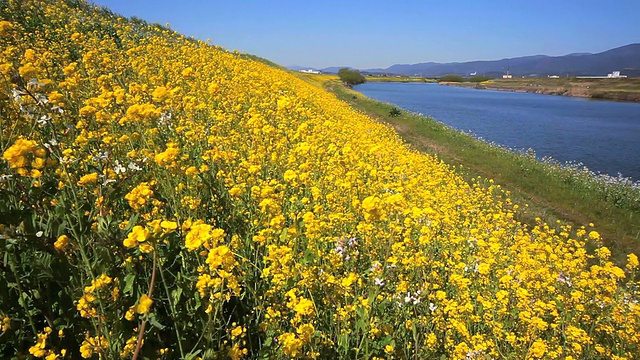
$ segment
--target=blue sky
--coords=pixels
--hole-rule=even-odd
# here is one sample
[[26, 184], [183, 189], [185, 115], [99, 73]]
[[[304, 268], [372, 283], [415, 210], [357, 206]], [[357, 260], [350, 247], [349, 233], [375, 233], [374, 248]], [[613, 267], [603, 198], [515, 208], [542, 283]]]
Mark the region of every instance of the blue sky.
[[332, 66], [351, 66], [362, 69], [379, 67], [384, 68], [397, 63], [446, 62], [497, 59], [538, 54], [557, 55], [579, 52], [599, 52], [623, 45], [640, 42], [640, 0], [603, 1], [599, 0], [451, 0], [363, 1], [357, 0], [313, 2], [288, 0], [270, 1], [144, 0], [95, 0], [95, 4], [105, 6], [122, 15], [140, 17], [150, 22], [169, 23], [175, 31], [204, 40], [209, 39], [217, 45], [257, 55], [286, 66], [297, 65], [321, 68]]

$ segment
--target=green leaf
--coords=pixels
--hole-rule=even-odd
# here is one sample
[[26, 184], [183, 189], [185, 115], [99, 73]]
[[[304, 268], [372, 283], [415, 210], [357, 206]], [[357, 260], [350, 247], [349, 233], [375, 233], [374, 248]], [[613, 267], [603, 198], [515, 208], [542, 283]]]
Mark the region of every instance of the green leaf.
[[214, 359], [215, 354], [215, 350], [211, 349], [207, 349], [203, 354], [202, 358], [205, 359]]
[[126, 275], [124, 280], [125, 284], [123, 291], [126, 294], [132, 294], [133, 288], [133, 284], [135, 279], [135, 275], [133, 274], [130, 274]]
[[182, 289], [180, 288], [176, 288], [178, 289], [174, 289], [171, 293], [172, 299], [175, 305], [176, 304], [179, 302], [182, 293]]
[[267, 336], [263, 344], [263, 346], [269, 347], [272, 343], [272, 337], [268, 336]]
[[280, 236], [280, 241], [282, 242], [286, 242], [288, 232], [288, 228], [284, 228]]
[[301, 260], [302, 263], [306, 265], [312, 263], [312, 261], [314, 257], [314, 253], [310, 248], [306, 248], [308, 249], [305, 249], [303, 257]]
[[395, 342], [391, 336], [387, 335], [381, 339], [380, 344], [383, 347], [390, 344], [395, 344]]
[[185, 360], [192, 360], [194, 359], [200, 354], [201, 350], [197, 350], [197, 351], [187, 354], [186, 353]]
[[157, 320], [154, 313], [153, 315], [153, 313], [148, 316], [148, 320], [151, 325], [159, 329], [159, 330], [163, 330], [165, 327], [164, 325], [160, 324]]

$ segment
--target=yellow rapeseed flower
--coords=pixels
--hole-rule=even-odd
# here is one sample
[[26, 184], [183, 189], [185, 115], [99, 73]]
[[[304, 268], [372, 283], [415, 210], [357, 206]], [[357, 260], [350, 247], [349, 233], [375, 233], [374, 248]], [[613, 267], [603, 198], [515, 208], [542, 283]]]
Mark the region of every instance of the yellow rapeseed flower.
[[313, 325], [308, 323], [306, 324], [300, 325], [296, 330], [297, 334], [298, 334], [300, 339], [306, 344], [310, 342], [315, 332], [315, 329]]
[[150, 310], [150, 309], [153, 304], [153, 300], [150, 298], [145, 294], [143, 294], [140, 298], [137, 305], [135, 309], [136, 313], [141, 314], [147, 314]]
[[212, 237], [211, 232], [213, 228], [211, 225], [205, 224], [198, 224], [196, 225], [192, 225], [190, 230], [185, 239], [185, 246], [188, 250], [192, 251], [198, 249], [202, 244], [207, 242]]
[[81, 357], [87, 359], [91, 358], [95, 354], [102, 354], [108, 349], [109, 345], [107, 339], [103, 336], [98, 336], [94, 337], [89, 337], [84, 340], [80, 347], [80, 351]]
[[139, 210], [148, 203], [151, 198], [153, 197], [154, 193], [150, 186], [148, 182], [142, 182], [132, 190], [132, 191], [125, 195], [125, 198], [128, 202], [131, 207], [135, 210]]
[[160, 226], [164, 229], [168, 231], [172, 231], [177, 229], [177, 223], [172, 221], [163, 220], [160, 224]]
[[530, 351], [529, 349], [531, 356], [532, 356], [536, 358], [540, 358], [544, 356], [544, 355], [547, 350], [547, 346], [543, 340], [537, 339], [531, 346]]
[[153, 100], [157, 102], [161, 102], [165, 100], [169, 95], [167, 88], [163, 86], [160, 86], [155, 89], [152, 93]]
[[297, 314], [302, 315], [310, 315], [314, 313], [314, 304], [311, 300], [304, 298], [300, 298], [298, 303], [293, 309]]
[[127, 237], [123, 242], [124, 246], [131, 248], [137, 247], [141, 243], [145, 242], [150, 236], [150, 231], [146, 227], [138, 226], [134, 226], [130, 233], [129, 233]]
[[9, 163], [10, 168], [18, 169], [18, 170], [27, 168], [31, 164], [30, 157], [45, 158], [46, 152], [37, 145], [36, 141], [19, 138], [14, 144], [4, 151], [2, 158]]
[[69, 237], [66, 235], [62, 235], [58, 237], [54, 244], [54, 248], [59, 251], [64, 251], [66, 248], [69, 242]]
[[84, 186], [97, 182], [98, 178], [98, 174], [94, 172], [93, 173], [87, 174], [82, 176], [78, 182], [78, 186]]
[[234, 339], [241, 335], [243, 333], [244, 329], [242, 326], [237, 326], [231, 330], [231, 335], [233, 340]]
[[5, 332], [11, 328], [11, 320], [10, 318], [5, 316], [2, 320], [2, 322], [0, 328], [0, 332]]
[[9, 32], [14, 26], [12, 25], [14, 24], [9, 21], [2, 20], [1, 22], [0, 20], [0, 36], [3, 36]]
[[626, 268], [630, 270], [634, 270], [635, 269], [639, 266], [639, 262], [638, 257], [634, 254], [632, 253], [627, 256], [627, 263]]
[[295, 334], [288, 332], [283, 334], [278, 337], [279, 342], [282, 344], [282, 350], [284, 354], [290, 357], [296, 357], [299, 355], [304, 344], [299, 338], [297, 338]]

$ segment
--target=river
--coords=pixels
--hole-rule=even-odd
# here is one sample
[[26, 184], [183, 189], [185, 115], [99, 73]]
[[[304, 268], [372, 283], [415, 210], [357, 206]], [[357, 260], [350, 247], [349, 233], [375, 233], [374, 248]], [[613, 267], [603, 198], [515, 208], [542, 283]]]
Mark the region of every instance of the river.
[[356, 90], [368, 97], [381, 101], [391, 103], [408, 110], [432, 117], [453, 128], [471, 133], [477, 137], [510, 148], [519, 150], [534, 149], [537, 158], [550, 157], [561, 162], [582, 163], [593, 171], [615, 176], [619, 174], [640, 181], [640, 103], [629, 103], [591, 100], [561, 96], [473, 89], [429, 83], [376, 83], [372, 82], [356, 86]]

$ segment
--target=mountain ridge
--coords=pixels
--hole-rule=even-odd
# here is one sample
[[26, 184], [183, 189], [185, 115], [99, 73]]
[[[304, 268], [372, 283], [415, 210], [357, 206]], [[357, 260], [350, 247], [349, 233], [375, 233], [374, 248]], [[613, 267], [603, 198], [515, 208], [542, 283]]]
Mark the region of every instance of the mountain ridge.
[[[410, 64], [395, 64], [386, 68], [360, 69], [361, 72], [373, 74], [388, 74], [413, 76], [436, 77], [448, 74], [454, 74], [468, 76], [473, 73], [494, 77], [500, 77], [508, 72], [514, 76], [604, 76], [615, 71], [620, 71], [622, 75], [633, 77], [640, 77], [640, 43], [634, 43], [610, 49], [599, 53], [572, 53], [560, 56], [538, 55], [533, 55], [493, 60], [480, 60], [461, 62], [451, 62], [447, 63], [429, 62]], [[329, 67], [320, 70], [326, 73], [335, 73], [342, 67]]]

